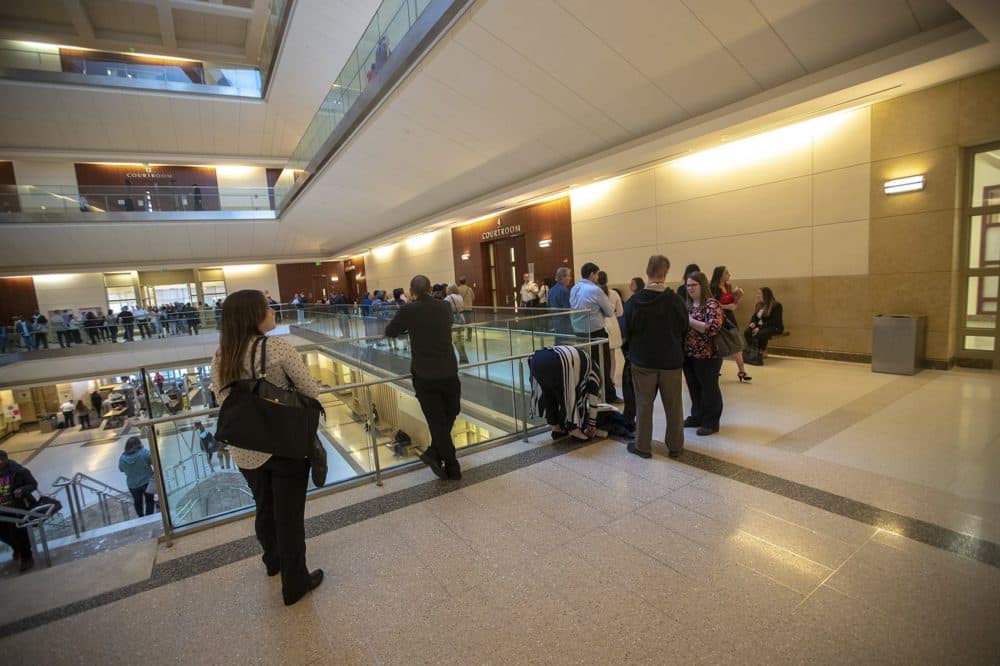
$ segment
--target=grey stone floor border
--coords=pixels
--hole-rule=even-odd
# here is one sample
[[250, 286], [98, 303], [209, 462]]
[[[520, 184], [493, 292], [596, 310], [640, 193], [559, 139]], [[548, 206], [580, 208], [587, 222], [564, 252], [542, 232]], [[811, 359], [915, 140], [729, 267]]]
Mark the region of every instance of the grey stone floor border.
[[862, 523], [867, 524], [946, 551], [996, 567], [1000, 569], [1000, 544], [982, 539], [941, 526], [884, 509], [859, 501], [690, 450], [685, 450], [678, 461], [695, 468], [764, 490]]
[[[825, 510], [1000, 569], [1000, 545], [917, 519], [690, 450], [684, 450], [677, 462]], [[464, 471], [461, 482], [430, 481], [308, 518], [305, 523], [306, 539], [316, 537], [421, 502], [438, 497], [571, 452], [602, 440], [583, 442], [566, 438]], [[0, 626], [0, 636], [8, 636], [41, 626], [246, 559], [260, 556], [260, 549], [255, 537], [248, 536], [155, 565], [149, 579], [31, 616]]]

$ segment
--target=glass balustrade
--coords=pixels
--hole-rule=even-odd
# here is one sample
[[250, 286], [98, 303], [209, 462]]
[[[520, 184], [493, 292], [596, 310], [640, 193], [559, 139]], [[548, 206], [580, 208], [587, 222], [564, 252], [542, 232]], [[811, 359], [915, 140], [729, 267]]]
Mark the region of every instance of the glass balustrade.
[[197, 191], [190, 186], [161, 185], [151, 187], [127, 186], [26, 185], [0, 185], [0, 222], [61, 221], [161, 220], [275, 219], [274, 204], [274, 187], [200, 187]]
[[[348, 57], [327, 94], [289, 159], [289, 166], [278, 181], [276, 197], [279, 211], [299, 185], [301, 172], [307, 172], [325, 144], [338, 130], [367, 89], [384, 85], [390, 66], [390, 59], [433, 0], [383, 0], [354, 49]], [[403, 60], [400, 53], [391, 63], [397, 63]]]
[[8, 39], [0, 40], [0, 78], [53, 83], [70, 83], [186, 93], [234, 96], [258, 99], [262, 97], [283, 32], [290, 0], [272, 0], [269, 7], [257, 66], [216, 61], [150, 55], [131, 52], [114, 52]]
[[[384, 473], [418, 462], [417, 454], [429, 444], [430, 435], [408, 373], [409, 342], [404, 336], [391, 343], [379, 334], [386, 320], [346, 309], [306, 311], [302, 327], [317, 337], [317, 346], [302, 352], [311, 373], [322, 387], [319, 398], [326, 412], [317, 432], [329, 459], [327, 486], [368, 478], [381, 482]], [[535, 349], [553, 344], [591, 344], [554, 331], [573, 313], [561, 311], [528, 317], [503, 318], [503, 313], [491, 313], [488, 322], [456, 326], [454, 336], [471, 334], [492, 359], [473, 360], [461, 365], [462, 405], [451, 434], [459, 450], [527, 433], [544, 422], [530, 416], [530, 379], [527, 359]], [[144, 437], [155, 450], [163, 496], [161, 502], [167, 532], [191, 528], [253, 506], [247, 485], [227, 454], [202, 445], [201, 431], [215, 432], [218, 409], [199, 409], [193, 403], [178, 413], [164, 412], [164, 418], [139, 423]], [[211, 373], [207, 366], [188, 372], [194, 380], [184, 384], [195, 394], [200, 390], [200, 378]], [[164, 390], [150, 383], [156, 369], [146, 369], [145, 393], [153, 397]]]

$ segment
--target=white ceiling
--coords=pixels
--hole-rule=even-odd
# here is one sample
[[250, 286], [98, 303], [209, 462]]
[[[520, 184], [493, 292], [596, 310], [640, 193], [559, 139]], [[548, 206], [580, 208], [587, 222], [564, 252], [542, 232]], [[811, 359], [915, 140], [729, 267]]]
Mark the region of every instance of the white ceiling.
[[[0, 160], [13, 149], [21, 153], [34, 150], [43, 158], [46, 151], [77, 151], [83, 159], [99, 159], [103, 153], [133, 154], [138, 161], [170, 162], [170, 154], [241, 157], [252, 163], [255, 158], [288, 158], [336, 76], [378, 6], [378, 0], [297, 0], [287, 29], [267, 100], [260, 101], [192, 95], [181, 96], [120, 89], [30, 84], [0, 80]], [[185, 6], [199, 3], [183, 0]]]
[[[16, 245], [0, 246], [0, 266], [105, 267], [128, 261], [156, 262], [274, 260], [327, 255], [367, 246], [413, 225], [479, 214], [530, 195], [660, 159], [726, 128], [774, 123], [888, 89], [897, 95], [998, 64], [1000, 55], [975, 46], [984, 42], [941, 0], [621, 0], [614, 3], [585, 0], [479, 0], [312, 182], [279, 223], [181, 224], [87, 228], [81, 225], [34, 228]], [[286, 45], [296, 55], [283, 54], [271, 101], [263, 111], [263, 134], [251, 104], [176, 112], [159, 97], [139, 110], [174, 117], [173, 135], [154, 139], [156, 150], [196, 152], [196, 144], [227, 152], [259, 150], [261, 155], [288, 154], [339, 67], [317, 68], [306, 55], [330, 44], [328, 25], [316, 30], [326, 10], [349, 4], [299, 0]], [[77, 133], [62, 127], [71, 115], [35, 101], [27, 112], [18, 98], [19, 118], [36, 138], [42, 121], [60, 135], [50, 143], [62, 149]], [[118, 130], [101, 119], [107, 107], [87, 114], [111, 142]], [[155, 127], [133, 127], [128, 135], [138, 142]], [[12, 125], [7, 104], [0, 112], [0, 133]], [[138, 123], [131, 109], [113, 116], [126, 124]], [[284, 104], [282, 119], [272, 118], [271, 104]], [[196, 140], [186, 129], [200, 122]], [[307, 86], [319, 76], [324, 86]], [[0, 146], [14, 137], [0, 134]], [[70, 244], [73, 252], [52, 252]]]
[[324, 169], [281, 221], [293, 229], [327, 228], [326, 251], [353, 249], [403, 224], [441, 218], [455, 206], [653, 133], [698, 122], [731, 105], [791, 91], [840, 74], [839, 65], [907, 40], [922, 41], [921, 34], [962, 18], [943, 0], [706, 0], [692, 1], [480, 0], [343, 151]]

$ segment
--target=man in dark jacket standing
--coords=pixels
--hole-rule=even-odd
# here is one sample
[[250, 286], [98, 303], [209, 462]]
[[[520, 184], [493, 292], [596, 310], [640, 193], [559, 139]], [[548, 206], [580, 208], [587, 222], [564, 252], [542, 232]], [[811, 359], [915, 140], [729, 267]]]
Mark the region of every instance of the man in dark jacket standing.
[[455, 352], [452, 342], [452, 328], [454, 320], [450, 303], [431, 297], [431, 284], [427, 276], [417, 275], [410, 282], [411, 301], [400, 308], [385, 329], [385, 336], [392, 338], [409, 333], [411, 345], [411, 371], [414, 390], [428, 424], [431, 436], [430, 446], [419, 457], [441, 480], [461, 480], [461, 473], [450, 431], [460, 410], [461, 389]]
[[671, 263], [664, 255], [652, 255], [647, 263], [647, 285], [626, 303], [624, 317], [624, 336], [628, 341], [628, 352], [636, 401], [637, 423], [635, 442], [628, 444], [628, 451], [643, 458], [651, 458], [653, 403], [658, 390], [665, 411], [667, 424], [665, 439], [671, 458], [680, 456], [684, 444], [682, 390], [683, 344], [688, 325], [687, 311], [681, 299], [667, 287], [665, 281]]
[[[28, 469], [9, 459], [5, 451], [0, 450], [0, 514], [4, 513], [3, 509], [9, 507], [25, 510], [32, 508], [35, 502], [32, 494], [37, 488], [37, 483]], [[0, 522], [0, 540], [12, 548], [15, 560], [20, 560], [20, 571], [25, 572], [34, 566], [33, 554], [29, 535], [26, 528], [20, 528], [9, 522]]]

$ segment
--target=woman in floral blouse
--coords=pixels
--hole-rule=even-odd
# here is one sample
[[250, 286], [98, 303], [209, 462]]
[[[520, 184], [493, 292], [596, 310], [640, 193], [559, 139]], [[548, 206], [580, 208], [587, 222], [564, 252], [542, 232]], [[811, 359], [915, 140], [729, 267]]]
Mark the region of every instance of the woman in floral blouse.
[[718, 432], [723, 403], [719, 382], [722, 360], [716, 355], [712, 340], [722, 327], [724, 315], [719, 302], [712, 297], [708, 281], [704, 273], [695, 271], [686, 278], [687, 302], [689, 314], [689, 328], [685, 341], [685, 358], [683, 370], [692, 403], [691, 415], [684, 422], [685, 427], [697, 427], [697, 435], [708, 435]]

